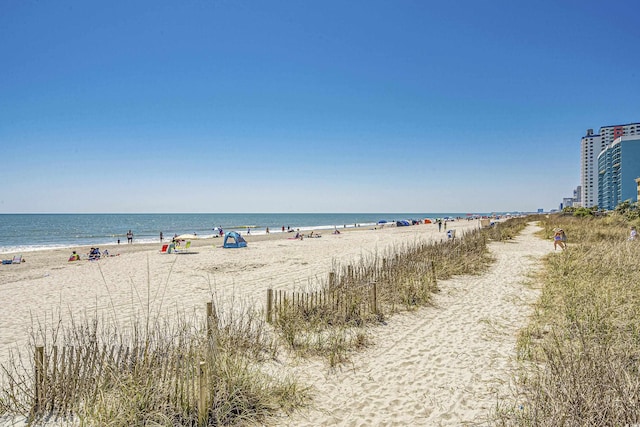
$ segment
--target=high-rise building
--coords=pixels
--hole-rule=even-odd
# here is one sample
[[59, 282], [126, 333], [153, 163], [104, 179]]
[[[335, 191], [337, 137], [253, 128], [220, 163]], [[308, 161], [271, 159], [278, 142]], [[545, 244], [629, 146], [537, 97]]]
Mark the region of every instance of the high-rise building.
[[580, 185], [576, 187], [573, 192], [574, 206], [582, 206], [582, 190]]
[[598, 134], [594, 134], [593, 129], [588, 129], [586, 134], [581, 141], [581, 182], [582, 192], [581, 196], [582, 206], [589, 207], [597, 205], [599, 197], [598, 172], [598, 155], [617, 138], [623, 136], [633, 136], [640, 135], [640, 123], [631, 123], [631, 124], [608, 126], [601, 127]]
[[626, 200], [637, 201], [637, 185], [636, 180], [640, 175], [640, 135], [619, 136], [598, 155], [598, 207], [607, 210], [613, 210], [617, 205]]

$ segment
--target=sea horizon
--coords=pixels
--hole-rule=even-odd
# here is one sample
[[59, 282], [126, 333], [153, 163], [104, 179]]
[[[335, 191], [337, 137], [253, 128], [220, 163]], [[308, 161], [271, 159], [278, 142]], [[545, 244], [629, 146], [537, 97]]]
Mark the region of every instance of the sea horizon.
[[105, 246], [121, 244], [127, 244], [127, 233], [130, 229], [134, 235], [133, 244], [160, 243], [160, 231], [166, 241], [179, 234], [196, 234], [202, 238], [209, 238], [219, 233], [218, 226], [225, 231], [235, 231], [245, 234], [265, 234], [268, 227], [271, 234], [296, 229], [300, 230], [363, 227], [374, 226], [383, 220], [389, 223], [401, 220], [417, 220], [443, 218], [467, 218], [507, 214], [504, 212], [440, 212], [382, 213], [4, 213], [0, 214], [0, 254], [9, 253], [90, 246]]

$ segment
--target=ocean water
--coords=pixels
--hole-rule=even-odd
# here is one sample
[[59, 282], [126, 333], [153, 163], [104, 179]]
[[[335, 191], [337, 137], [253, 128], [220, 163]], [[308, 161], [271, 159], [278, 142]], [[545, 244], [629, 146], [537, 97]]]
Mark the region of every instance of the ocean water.
[[244, 235], [250, 229], [252, 234], [264, 234], [268, 226], [271, 233], [282, 232], [282, 227], [294, 229], [307, 230], [314, 228], [327, 229], [360, 226], [372, 226], [382, 220], [391, 222], [396, 220], [453, 217], [463, 217], [470, 215], [466, 213], [332, 213], [314, 214], [310, 213], [294, 214], [190, 214], [0, 214], [0, 253], [23, 252], [56, 248], [69, 248], [81, 246], [101, 246], [116, 245], [119, 239], [122, 245], [127, 243], [126, 233], [130, 229], [134, 235], [134, 244], [141, 243], [160, 242], [159, 235], [163, 231], [164, 238], [169, 239], [175, 234], [195, 233], [204, 238], [213, 236], [215, 227], [220, 227], [225, 231], [237, 231]]

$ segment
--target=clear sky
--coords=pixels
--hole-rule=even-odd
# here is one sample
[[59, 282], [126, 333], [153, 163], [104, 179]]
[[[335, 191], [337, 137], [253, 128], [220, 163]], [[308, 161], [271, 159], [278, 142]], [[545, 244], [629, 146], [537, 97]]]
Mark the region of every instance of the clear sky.
[[524, 211], [555, 208], [580, 182], [580, 139], [589, 128], [640, 121], [640, 3], [636, 0], [442, 1], [368, 0], [278, 1], [256, 0], [52, 1], [0, 0], [0, 159], [2, 163], [0, 213], [63, 212], [459, 212]]

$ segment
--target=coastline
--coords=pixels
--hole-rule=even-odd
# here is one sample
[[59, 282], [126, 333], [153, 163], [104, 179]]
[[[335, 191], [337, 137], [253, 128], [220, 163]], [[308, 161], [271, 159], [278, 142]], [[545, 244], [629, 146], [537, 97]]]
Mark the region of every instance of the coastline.
[[127, 243], [127, 229], [134, 233], [134, 243], [158, 243], [160, 231], [164, 234], [165, 239], [175, 235], [196, 233], [204, 238], [213, 237], [219, 226], [225, 231], [235, 231], [244, 235], [250, 227], [252, 235], [266, 234], [267, 226], [273, 234], [281, 232], [282, 227], [304, 231], [340, 228], [352, 228], [356, 226], [375, 226], [379, 221], [416, 220], [427, 218], [464, 218], [472, 214], [450, 213], [362, 213], [335, 214], [331, 213], [315, 214], [305, 213], [301, 214], [0, 214], [0, 235], [4, 237], [0, 243], [0, 256], [9, 253], [70, 248], [81, 246], [116, 246], [118, 239], [122, 243]]

